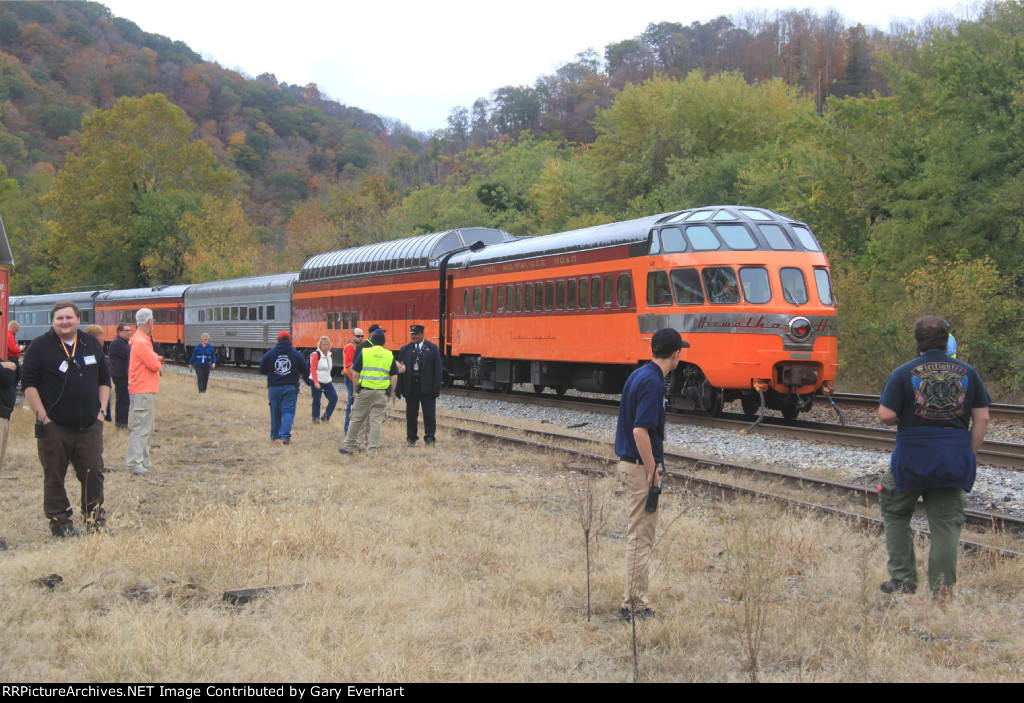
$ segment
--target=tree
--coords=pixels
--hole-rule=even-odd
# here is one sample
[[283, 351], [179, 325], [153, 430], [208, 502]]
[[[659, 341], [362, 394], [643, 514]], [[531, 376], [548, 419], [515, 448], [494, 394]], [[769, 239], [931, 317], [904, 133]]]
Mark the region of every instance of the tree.
[[185, 275], [188, 281], [199, 282], [255, 275], [256, 238], [238, 200], [204, 196], [198, 211], [185, 214], [181, 221], [181, 228], [188, 236], [190, 242], [188, 250], [184, 257]]
[[51, 250], [58, 272], [66, 285], [107, 285], [129, 287], [151, 283], [151, 274], [142, 260], [163, 245], [163, 237], [174, 227], [165, 218], [180, 217], [184, 209], [154, 207], [154, 193], [158, 201], [166, 192], [226, 197], [236, 177], [215, 163], [214, 156], [203, 142], [192, 138], [193, 126], [181, 109], [171, 104], [163, 95], [155, 94], [139, 98], [121, 98], [111, 110], [94, 112], [83, 119], [82, 140], [69, 156], [43, 203], [55, 208], [56, 218]]

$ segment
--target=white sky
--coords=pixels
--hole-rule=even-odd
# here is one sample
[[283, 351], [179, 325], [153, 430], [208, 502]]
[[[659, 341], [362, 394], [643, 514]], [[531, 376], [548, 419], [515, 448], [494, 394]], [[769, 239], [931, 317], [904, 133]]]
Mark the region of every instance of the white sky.
[[355, 2], [351, 0], [100, 0], [117, 16], [129, 18], [145, 31], [183, 41], [206, 58], [253, 77], [264, 72], [274, 73], [279, 81], [303, 85], [314, 81], [331, 99], [384, 116], [394, 117], [423, 132], [442, 127], [452, 107], [468, 105], [504, 85], [529, 85], [592, 46], [602, 56], [606, 44], [638, 36], [650, 22], [704, 22], [723, 14], [732, 17], [739, 11], [814, 8], [819, 14], [834, 6], [848, 21], [888, 29], [892, 17], [920, 19], [941, 8], [964, 15], [964, 6], [954, 0], [848, 1], [823, 0], [698, 3], [663, 0], [594, 1], [562, 0], [505, 0], [499, 3], [470, 0]]

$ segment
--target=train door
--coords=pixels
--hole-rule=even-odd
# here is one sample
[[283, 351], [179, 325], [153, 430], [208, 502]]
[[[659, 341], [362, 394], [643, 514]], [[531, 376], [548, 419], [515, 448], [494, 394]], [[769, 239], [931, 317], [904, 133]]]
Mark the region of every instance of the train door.
[[396, 323], [398, 329], [392, 332], [393, 342], [397, 347], [403, 345], [409, 341], [409, 326], [414, 320], [414, 302], [411, 300], [399, 300], [392, 303], [392, 318]]

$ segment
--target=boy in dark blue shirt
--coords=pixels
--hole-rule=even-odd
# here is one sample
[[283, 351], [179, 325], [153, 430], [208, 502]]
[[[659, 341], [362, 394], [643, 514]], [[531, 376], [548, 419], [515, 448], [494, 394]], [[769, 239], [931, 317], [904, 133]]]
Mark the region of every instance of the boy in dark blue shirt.
[[649, 563], [657, 525], [657, 512], [645, 511], [649, 488], [660, 485], [657, 469], [663, 462], [663, 445], [666, 414], [664, 378], [678, 366], [681, 349], [690, 347], [674, 329], [668, 328], [657, 331], [652, 338], [652, 361], [631, 374], [622, 392], [616, 434], [615, 451], [619, 457], [618, 470], [626, 495], [629, 512], [627, 547], [626, 583], [620, 617], [627, 622], [636, 617], [644, 620], [654, 614], [647, 597]]

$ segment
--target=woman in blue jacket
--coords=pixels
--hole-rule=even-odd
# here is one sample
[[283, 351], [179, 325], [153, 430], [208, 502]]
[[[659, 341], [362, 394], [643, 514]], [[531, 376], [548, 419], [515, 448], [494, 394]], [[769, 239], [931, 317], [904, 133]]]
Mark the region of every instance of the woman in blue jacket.
[[201, 344], [196, 346], [193, 350], [189, 363], [189, 368], [195, 370], [198, 386], [199, 393], [205, 393], [207, 389], [207, 385], [210, 372], [216, 365], [216, 353], [213, 347], [209, 343], [210, 336], [205, 332], [201, 337]]

